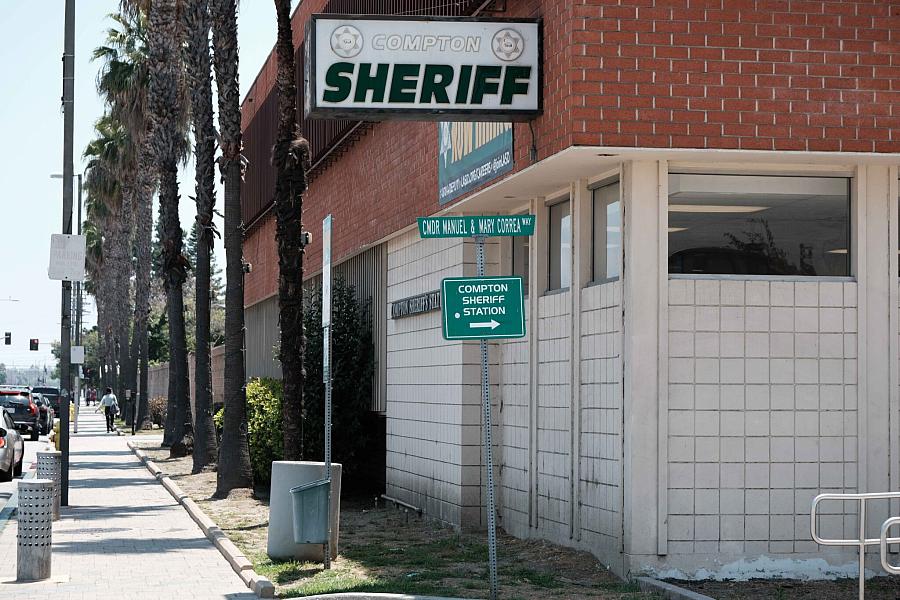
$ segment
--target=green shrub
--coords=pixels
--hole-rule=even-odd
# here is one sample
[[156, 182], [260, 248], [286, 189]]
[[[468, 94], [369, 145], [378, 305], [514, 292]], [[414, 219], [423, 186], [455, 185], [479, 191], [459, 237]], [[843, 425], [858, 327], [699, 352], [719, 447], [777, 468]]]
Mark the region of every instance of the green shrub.
[[160, 427], [164, 426], [167, 414], [167, 398], [160, 396], [149, 399], [149, 410], [152, 423]]
[[282, 384], [280, 380], [266, 378], [249, 380], [247, 387], [248, 434], [252, 467], [255, 481], [259, 483], [269, 482], [271, 478], [271, 463], [283, 458], [282, 410], [281, 412]]
[[[332, 292], [333, 311], [332, 366], [334, 381], [332, 394], [333, 412], [332, 442], [333, 460], [343, 464], [345, 479], [366, 463], [375, 436], [371, 423], [370, 409], [374, 363], [371, 331], [366, 321], [364, 312], [357, 302], [354, 288], [340, 279], [335, 279]], [[252, 468], [256, 484], [267, 484], [271, 478], [271, 463], [283, 458], [282, 381], [274, 379], [250, 379], [247, 386], [247, 406], [248, 434]], [[321, 289], [316, 289], [306, 294], [304, 320], [307, 336], [303, 420], [303, 460], [320, 461], [324, 459], [324, 385], [322, 378]], [[221, 432], [224, 419], [223, 409], [213, 415], [217, 431]]]
[[[332, 448], [333, 460], [343, 465], [343, 482], [359, 480], [353, 476], [366, 463], [376, 437], [371, 418], [371, 408], [374, 368], [374, 350], [371, 331], [366, 312], [356, 298], [355, 288], [339, 277], [334, 280], [332, 288], [332, 353], [331, 366], [333, 383], [332, 390]], [[304, 391], [303, 426], [303, 460], [318, 461], [324, 460], [324, 406], [325, 388], [322, 371], [323, 337], [321, 310], [321, 288], [306, 294], [304, 318], [307, 340], [305, 363], [306, 377]]]
[[[248, 436], [253, 474], [257, 484], [268, 483], [271, 478], [271, 462], [282, 459], [283, 452], [282, 417], [281, 411], [282, 385], [280, 380], [265, 378], [252, 378], [248, 383], [246, 391], [247, 397]], [[213, 417], [218, 439], [221, 440], [221, 434], [224, 423], [224, 408], [220, 408]]]

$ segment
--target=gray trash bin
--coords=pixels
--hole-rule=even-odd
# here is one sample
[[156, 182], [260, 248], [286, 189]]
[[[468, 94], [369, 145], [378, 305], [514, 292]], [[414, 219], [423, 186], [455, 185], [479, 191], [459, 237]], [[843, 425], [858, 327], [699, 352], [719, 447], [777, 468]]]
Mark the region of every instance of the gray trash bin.
[[54, 486], [52, 512], [52, 518], [54, 521], [59, 520], [60, 512], [61, 478], [61, 451], [39, 451], [37, 454], [38, 459], [37, 464], [37, 478], [51, 480]]
[[53, 481], [44, 479], [33, 479], [18, 481], [17, 581], [37, 581], [49, 578], [51, 574], [52, 511], [54, 488]]
[[322, 479], [290, 488], [293, 502], [293, 521], [294, 541], [298, 544], [324, 544], [328, 536], [328, 508], [329, 480]]

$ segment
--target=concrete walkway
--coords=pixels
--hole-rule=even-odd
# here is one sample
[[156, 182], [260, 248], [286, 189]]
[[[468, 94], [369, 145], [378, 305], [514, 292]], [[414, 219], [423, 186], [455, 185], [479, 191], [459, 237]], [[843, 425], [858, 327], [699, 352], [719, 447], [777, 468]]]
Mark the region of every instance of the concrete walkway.
[[63, 509], [61, 520], [54, 523], [53, 540], [52, 578], [46, 582], [16, 583], [16, 519], [10, 520], [0, 534], [0, 600], [63, 600], [256, 599], [186, 513], [126, 447], [125, 438], [106, 433], [103, 416], [83, 407], [79, 419], [79, 433], [71, 438], [70, 506]]

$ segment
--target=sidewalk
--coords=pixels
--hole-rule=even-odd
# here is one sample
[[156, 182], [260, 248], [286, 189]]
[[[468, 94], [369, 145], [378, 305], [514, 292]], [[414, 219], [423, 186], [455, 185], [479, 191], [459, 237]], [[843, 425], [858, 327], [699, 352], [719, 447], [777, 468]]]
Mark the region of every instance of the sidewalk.
[[60, 521], [54, 522], [52, 576], [48, 581], [25, 584], [16, 583], [16, 519], [10, 520], [0, 534], [0, 600], [92, 600], [227, 599], [242, 600], [256, 599], [183, 509], [124, 445], [126, 438], [105, 433], [104, 417], [83, 406], [79, 418], [79, 433], [71, 437], [70, 507], [63, 508]]

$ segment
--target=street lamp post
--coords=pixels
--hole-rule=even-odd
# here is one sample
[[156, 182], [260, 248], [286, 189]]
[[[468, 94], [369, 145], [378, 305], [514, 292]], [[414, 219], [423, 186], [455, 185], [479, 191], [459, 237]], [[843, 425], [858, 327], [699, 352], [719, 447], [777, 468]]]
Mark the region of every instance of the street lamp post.
[[[75, 322], [72, 331], [72, 337], [75, 346], [81, 346], [82, 340], [83, 289], [81, 281], [75, 281], [75, 297], [71, 303], [71, 309], [75, 311]], [[82, 205], [83, 183], [83, 173], [75, 174], [78, 180], [77, 209], [77, 234], [82, 236]], [[76, 412], [75, 433], [77, 433], [77, 415], [80, 398], [80, 378], [77, 365], [74, 382], [74, 393]], [[51, 174], [50, 177], [56, 179], [62, 179], [65, 177], [61, 174]]]
[[[63, 94], [62, 101], [64, 117], [63, 188], [63, 206], [62, 233], [71, 235], [72, 228], [73, 181], [74, 109], [75, 0], [65, 0], [63, 71]], [[62, 284], [61, 312], [60, 379], [60, 407], [61, 411], [60, 448], [62, 454], [61, 493], [61, 504], [68, 507], [69, 469], [69, 397], [71, 385], [71, 336], [71, 309], [70, 305], [71, 291], [71, 282], [63, 279]]]

